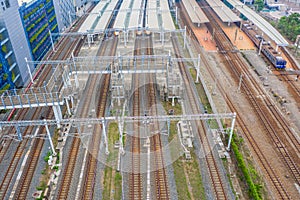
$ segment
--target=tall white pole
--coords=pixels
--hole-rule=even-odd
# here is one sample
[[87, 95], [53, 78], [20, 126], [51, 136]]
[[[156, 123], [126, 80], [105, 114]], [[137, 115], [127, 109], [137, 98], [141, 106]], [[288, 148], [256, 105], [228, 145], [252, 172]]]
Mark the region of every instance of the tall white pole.
[[186, 25], [184, 28], [184, 48], [186, 48]]
[[56, 52], [53, 40], [51, 30], [49, 28], [49, 33], [52, 47], [53, 51]]
[[108, 147], [108, 142], [106, 130], [106, 124], [104, 123], [106, 123], [103, 119], [102, 124], [102, 129], [104, 130], [102, 130], [104, 138], [105, 148], [106, 146], [105, 150], [106, 148], [105, 152], [108, 156], [109, 152]]
[[25, 59], [27, 68], [29, 73], [32, 84], [34, 84], [33, 78], [32, 75], [31, 70], [29, 66], [27, 57], [23, 58]]
[[52, 151], [52, 155], [54, 155], [55, 157], [56, 153], [55, 150], [51, 137], [49, 129], [47, 123], [46, 119], [44, 119], [45, 123], [45, 126], [47, 134], [50, 144]]
[[175, 18], [176, 20], [175, 19], [177, 25], [178, 23], [178, 7], [176, 5], [175, 12]]
[[196, 83], [199, 83], [199, 79], [200, 69], [200, 63], [201, 61], [200, 54], [198, 54], [198, 58], [197, 69], [196, 68], [197, 74], [196, 79]]
[[234, 113], [234, 115], [232, 119], [231, 127], [229, 140], [228, 143], [227, 150], [230, 151], [230, 146], [232, 138], [234, 126], [236, 118], [236, 113]]

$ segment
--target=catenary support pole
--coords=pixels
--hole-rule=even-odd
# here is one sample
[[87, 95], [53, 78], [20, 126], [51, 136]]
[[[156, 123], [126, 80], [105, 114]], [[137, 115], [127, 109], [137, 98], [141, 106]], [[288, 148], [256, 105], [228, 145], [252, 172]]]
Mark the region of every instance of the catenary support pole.
[[103, 119], [102, 124], [102, 130], [103, 128], [102, 132], [104, 137], [105, 148], [105, 152], [108, 156], [109, 152], [108, 147], [108, 143], [106, 129], [106, 123]]
[[18, 123], [15, 127], [17, 132], [17, 136], [19, 141], [22, 141], [22, 134], [19, 126]]
[[201, 61], [200, 54], [198, 54], [198, 58], [197, 62], [198, 60], [197, 65], [196, 71], [197, 71], [196, 79], [196, 83], [199, 83], [199, 79], [200, 69], [200, 63]]
[[230, 133], [229, 139], [228, 143], [227, 150], [230, 151], [230, 146], [233, 134], [234, 127], [236, 118], [236, 114], [235, 112], [232, 118], [231, 128]]
[[34, 84], [33, 78], [32, 75], [31, 70], [29, 66], [27, 57], [23, 58], [25, 59], [26, 64], [29, 74], [32, 84]]
[[49, 33], [52, 47], [53, 51], [56, 52], [53, 39], [52, 36], [51, 30], [49, 28]]
[[186, 48], [186, 36], [187, 38], [186, 33], [186, 25], [184, 28], [184, 48]]
[[67, 107], [68, 114], [71, 115], [71, 110], [70, 109], [69, 102], [68, 98], [65, 98], [66, 103]]
[[55, 156], [56, 154], [54, 146], [52, 140], [49, 129], [47, 123], [46, 119], [44, 119], [45, 123], [46, 133], [47, 131], [47, 136], [49, 140], [52, 152], [52, 155]]
[[62, 119], [62, 115], [61, 110], [59, 105], [56, 105], [52, 106], [54, 114], [57, 124], [57, 128], [60, 128], [61, 127], [60, 122]]

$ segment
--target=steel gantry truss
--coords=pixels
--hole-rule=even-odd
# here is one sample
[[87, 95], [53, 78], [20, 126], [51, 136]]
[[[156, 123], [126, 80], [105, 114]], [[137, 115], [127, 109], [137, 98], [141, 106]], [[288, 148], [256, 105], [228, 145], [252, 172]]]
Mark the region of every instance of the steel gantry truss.
[[[233, 130], [235, 122], [236, 117], [236, 113], [221, 113], [217, 114], [195, 114], [173, 115], [147, 116], [113, 116], [94, 118], [71, 118], [61, 119], [60, 124], [65, 125], [70, 125], [74, 127], [78, 127], [78, 131], [81, 126], [85, 126], [99, 124], [103, 124], [103, 133], [105, 138], [107, 138], [106, 125], [110, 122], [116, 122], [118, 123], [120, 138], [120, 144], [122, 144], [122, 140], [123, 134], [124, 123], [129, 123], [146, 122], [157, 121], [168, 124], [172, 121], [183, 121], [206, 120], [210, 120], [214, 119], [218, 120], [225, 119], [231, 119], [230, 135], [229, 138], [227, 149], [229, 149], [232, 138]], [[17, 135], [13, 134], [5, 135], [2, 137], [7, 138], [18, 138], [18, 140], [22, 140], [22, 134], [20, 131], [20, 127], [37, 126], [45, 126], [47, 133], [47, 137], [50, 141], [51, 147], [53, 147], [48, 126], [53, 125], [57, 125], [57, 121], [53, 119], [45, 119], [43, 120], [22, 120], [4, 121], [0, 121], [0, 127], [2, 131], [4, 127], [9, 127], [14, 126], [17, 131]], [[69, 136], [73, 136], [82, 137], [85, 133], [81, 133], [79, 130], [77, 134], [68, 134]], [[26, 136], [32, 138], [35, 137], [42, 137], [33, 134], [31, 135]], [[123, 146], [122, 149], [123, 152]]]
[[[59, 128], [62, 125], [68, 124], [77, 127], [83, 125], [102, 124], [104, 137], [107, 138], [106, 127], [108, 122], [116, 121], [119, 125], [120, 139], [120, 145], [122, 142], [122, 136], [124, 127], [124, 123], [130, 123], [140, 121], [142, 122], [156, 120], [165, 123], [169, 125], [171, 120], [184, 121], [201, 120], [216, 119], [217, 121], [228, 118], [232, 119], [230, 135], [228, 146], [229, 149], [233, 131], [236, 115], [235, 113], [213, 114], [196, 114], [145, 116], [125, 116], [123, 111], [123, 116], [113, 116], [98, 118], [69, 118], [63, 119], [60, 106], [66, 104], [69, 115], [71, 115], [71, 111], [69, 103], [70, 99], [74, 106], [74, 94], [77, 94], [80, 89], [78, 75], [87, 74], [112, 74], [112, 89], [116, 89], [116, 93], [113, 99], [117, 99], [120, 107], [120, 99], [124, 98], [126, 103], [124, 92], [124, 75], [135, 73], [153, 73], [166, 74], [167, 98], [171, 98], [173, 103], [175, 98], [181, 98], [182, 83], [180, 77], [177, 76], [174, 69], [178, 62], [192, 63], [197, 72], [197, 76], [196, 81], [201, 80], [200, 73], [200, 55], [196, 58], [180, 58], [174, 57], [170, 52], [166, 55], [151, 55], [129, 56], [117, 54], [116, 56], [86, 57], [75, 57], [72, 55], [69, 59], [61, 60], [27, 61], [27, 65], [34, 65], [52, 68], [53, 72], [50, 80], [41, 87], [35, 88], [31, 88], [28, 90], [19, 90], [7, 91], [1, 95], [0, 105], [0, 109], [24, 108], [29, 107], [52, 106], [54, 111], [55, 119], [39, 120], [0, 121], [0, 129], [9, 126], [14, 126], [17, 133], [2, 136], [5, 138], [17, 138], [17, 140], [22, 140], [21, 128], [28, 126], [46, 126], [47, 137], [50, 141], [51, 147], [53, 147], [48, 126], [55, 125]], [[80, 133], [80, 127], [77, 134], [67, 134], [70, 136], [77, 136], [81, 137], [85, 133]], [[33, 134], [25, 137], [42, 137]], [[121, 145], [121, 150], [123, 153], [123, 146]]]

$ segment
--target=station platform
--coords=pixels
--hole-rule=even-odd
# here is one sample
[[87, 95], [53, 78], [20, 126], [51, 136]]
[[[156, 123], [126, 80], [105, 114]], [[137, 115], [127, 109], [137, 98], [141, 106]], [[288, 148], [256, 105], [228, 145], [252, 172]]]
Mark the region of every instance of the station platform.
[[[251, 39], [241, 30], [240, 30], [238, 26], [234, 24], [231, 24], [229, 27], [227, 24], [221, 23], [223, 24], [220, 24], [221, 27], [233, 44], [240, 50], [255, 50], [256, 48], [255, 44], [251, 41]], [[236, 41], [235, 39], [235, 35], [237, 32]]]
[[217, 49], [216, 44], [214, 40], [212, 40], [212, 36], [208, 30], [207, 32], [207, 27], [203, 24], [202, 23], [201, 27], [197, 28], [198, 27], [194, 27], [193, 30], [198, 40], [203, 48], [207, 51], [217, 51]]

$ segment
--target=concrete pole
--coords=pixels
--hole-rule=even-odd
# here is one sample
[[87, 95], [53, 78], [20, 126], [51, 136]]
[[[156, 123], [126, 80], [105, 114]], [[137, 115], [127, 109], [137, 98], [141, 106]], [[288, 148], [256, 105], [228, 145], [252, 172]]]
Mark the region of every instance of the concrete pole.
[[17, 132], [18, 141], [22, 141], [22, 134], [19, 126], [18, 123], [15, 127]]
[[71, 28], [72, 20], [71, 15], [69, 10], [68, 12], [69, 17], [69, 21], [70, 25], [69, 25]]
[[79, 88], [79, 83], [77, 75], [77, 71], [75, 59], [74, 53], [72, 51], [71, 55], [74, 67], [75, 73], [74, 77], [75, 79], [75, 84], [76, 88]]
[[184, 48], [186, 48], [186, 25], [184, 28]]
[[52, 140], [49, 129], [47, 123], [46, 119], [44, 119], [45, 123], [45, 126], [47, 134], [50, 144], [52, 152], [52, 155], [55, 156], [56, 154], [54, 146]]
[[260, 55], [262, 47], [263, 41], [263, 39], [262, 39], [260, 44], [259, 49], [258, 55]]
[[72, 108], [74, 108], [74, 101], [73, 96], [70, 96]]
[[55, 118], [57, 122], [57, 128], [60, 128], [61, 127], [60, 122], [62, 119], [62, 115], [61, 110], [59, 105], [53, 105], [52, 107], [54, 112]]
[[92, 46], [91, 45], [90, 42], [91, 44], [90, 38], [90, 34], [87, 35], [88, 43], [88, 47]]
[[198, 59], [196, 71], [197, 71], [196, 79], [196, 83], [199, 83], [199, 79], [200, 69], [200, 63], [201, 61], [200, 54], [198, 54]]
[[51, 30], [49, 28], [49, 33], [52, 47], [53, 51], [56, 52], [53, 40]]
[[118, 124], [119, 128], [119, 141], [120, 145], [119, 150], [122, 155], [124, 155], [125, 151], [124, 153], [123, 142], [123, 123], [120, 119]]
[[34, 83], [31, 71], [29, 66], [27, 57], [23, 58], [25, 59], [26, 64], [30, 77], [32, 85], [33, 83], [34, 85]]
[[177, 26], [178, 24], [178, 7], [176, 5], [175, 10], [175, 20]]
[[69, 98], [65, 98], [66, 103], [67, 107], [68, 114], [71, 115], [71, 112], [68, 99]]
[[230, 151], [230, 146], [233, 134], [233, 131], [235, 123], [236, 117], [236, 113], [234, 113], [234, 115], [232, 119], [231, 127], [229, 139], [227, 149], [227, 151]]
[[104, 138], [105, 148], [105, 152], [108, 156], [109, 152], [108, 147], [108, 143], [106, 129], [106, 124], [104, 123], [106, 123], [103, 119], [102, 124], [102, 131]]
[[126, 39], [127, 35], [126, 37], [126, 31], [122, 32], [124, 33], [124, 42], [125, 48], [127, 45], [127, 37]]

